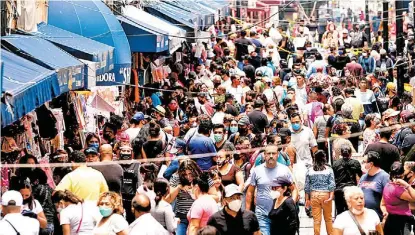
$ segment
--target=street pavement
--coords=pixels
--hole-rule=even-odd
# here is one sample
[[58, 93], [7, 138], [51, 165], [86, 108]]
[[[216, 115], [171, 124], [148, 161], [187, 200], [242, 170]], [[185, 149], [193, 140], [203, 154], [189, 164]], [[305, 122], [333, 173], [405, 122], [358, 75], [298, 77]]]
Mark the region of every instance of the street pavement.
[[[313, 219], [308, 217], [305, 212], [305, 210], [303, 206], [300, 206], [300, 212], [299, 216], [300, 222], [300, 235], [314, 235], [313, 224]], [[325, 226], [324, 220], [322, 217], [322, 222], [321, 226], [320, 235], [327, 235], [326, 229]]]

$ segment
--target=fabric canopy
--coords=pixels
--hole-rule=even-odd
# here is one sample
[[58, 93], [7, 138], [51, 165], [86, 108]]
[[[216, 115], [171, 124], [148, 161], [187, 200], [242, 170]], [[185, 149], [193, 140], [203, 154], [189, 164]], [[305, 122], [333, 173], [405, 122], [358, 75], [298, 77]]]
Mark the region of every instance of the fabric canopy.
[[82, 36], [59, 28], [52, 25], [50, 25], [43, 23], [38, 24], [38, 31], [34, 35], [41, 37], [53, 43], [64, 50], [77, 58], [94, 62], [97, 62], [97, 66], [95, 69], [96, 73], [94, 76], [103, 74], [112, 71], [114, 67], [114, 48], [105, 44], [98, 42]]
[[49, 101], [60, 94], [59, 84], [56, 72], [45, 68], [5, 50], [1, 48], [1, 59], [4, 64], [3, 73], [3, 90], [13, 96], [9, 101], [11, 106], [3, 104], [1, 105], [2, 127], [6, 126], [12, 123], [38, 107]]
[[1, 37], [2, 45], [19, 55], [43, 66], [56, 71], [57, 73], [61, 93], [76, 89], [83, 88], [86, 77], [85, 66], [82, 62], [56, 46], [50, 42], [35, 36], [12, 35]]
[[168, 37], [166, 36], [167, 32], [160, 32], [159, 29], [155, 29], [154, 27], [147, 24], [143, 25], [135, 22], [135, 20], [125, 16], [117, 16], [118, 20], [120, 21], [123, 28], [127, 36], [128, 40], [130, 44], [130, 48], [132, 52], [162, 52], [168, 50]]
[[157, 32], [162, 32], [166, 35], [168, 35], [168, 49], [171, 54], [181, 47], [181, 43], [185, 41], [186, 31], [166, 21], [152, 15], [142, 10], [130, 5], [123, 8], [123, 15], [130, 19], [134, 20], [137, 24], [145, 26], [149, 28], [149, 24], [157, 30]]
[[154, 15], [159, 16], [168, 20], [171, 22], [177, 23], [192, 29], [198, 28], [199, 24], [198, 23], [199, 17], [191, 12], [182, 9], [169, 4], [165, 2], [158, 2], [160, 3], [150, 5], [145, 9], [150, 13]]
[[105, 44], [114, 47], [114, 67], [112, 72], [101, 75], [97, 77], [96, 85], [100, 86], [121, 85], [130, 81], [131, 63], [131, 53], [129, 43], [124, 31], [116, 17], [102, 0], [56, 0], [49, 1], [48, 16], [48, 23], [60, 28], [83, 36]]

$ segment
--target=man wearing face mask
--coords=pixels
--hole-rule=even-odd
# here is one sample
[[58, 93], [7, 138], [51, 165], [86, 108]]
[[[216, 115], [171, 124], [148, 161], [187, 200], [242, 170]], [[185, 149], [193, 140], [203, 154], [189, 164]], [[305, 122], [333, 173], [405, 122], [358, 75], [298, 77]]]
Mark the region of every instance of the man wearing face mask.
[[334, 177], [335, 175], [336, 186], [334, 194], [336, 210], [336, 214], [340, 214], [348, 209], [344, 196], [344, 188], [348, 186], [356, 186], [359, 178], [362, 176], [362, 172], [360, 163], [356, 160], [351, 158], [352, 151], [350, 145], [341, 145], [341, 154], [342, 158], [340, 158], [334, 162], [333, 167]]
[[215, 147], [217, 152], [219, 151], [226, 146], [232, 146], [233, 148], [233, 144], [227, 140], [227, 137], [225, 133], [225, 128], [223, 124], [215, 124], [213, 128], [213, 138], [215, 143]]
[[237, 142], [240, 137], [246, 137], [251, 141], [254, 139], [255, 135], [256, 134], [251, 133], [250, 128], [251, 124], [248, 116], [243, 116], [239, 119], [238, 123], [237, 132], [233, 134], [229, 137], [229, 141], [234, 144]]
[[381, 72], [387, 72], [388, 74], [388, 80], [391, 82], [393, 82], [393, 68], [394, 64], [392, 60], [387, 56], [387, 52], [385, 49], [381, 49], [380, 52], [380, 59], [376, 61], [376, 67], [378, 70], [379, 68]]
[[270, 220], [268, 216], [273, 207], [273, 200], [271, 196], [270, 183], [279, 177], [285, 177], [291, 183], [289, 188], [292, 192], [292, 197], [296, 202], [298, 195], [298, 191], [294, 183], [289, 169], [287, 166], [277, 163], [278, 155], [278, 147], [275, 145], [268, 145], [265, 149], [264, 153], [265, 159], [265, 164], [262, 164], [253, 169], [251, 176], [251, 181], [248, 187], [246, 197], [246, 210], [251, 210], [255, 189], [257, 189], [256, 204], [255, 213], [258, 219], [260, 229], [263, 235], [270, 235]]
[[[135, 195], [139, 184], [141, 186], [141, 181], [139, 171], [140, 167], [140, 163], [134, 162], [136, 163], [125, 164], [121, 164], [123, 171], [123, 179], [121, 191], [121, 196], [122, 194], [124, 208], [130, 208], [131, 202]], [[120, 147], [120, 160], [132, 160], [132, 152], [131, 148], [127, 146]], [[130, 223], [134, 220], [134, 216], [130, 210], [126, 210], [126, 220]]]
[[367, 208], [375, 210], [381, 220], [388, 215], [385, 207], [381, 205], [381, 202], [384, 188], [389, 181], [389, 174], [380, 168], [381, 162], [380, 156], [377, 152], [371, 151], [366, 154], [365, 159], [363, 163], [365, 174], [361, 177], [358, 185], [362, 190], [364, 192], [365, 206]]
[[138, 134], [145, 124], [146, 123], [145, 119], [146, 119], [145, 115], [141, 112], [137, 112], [132, 118], [130, 121], [131, 125], [125, 132], [127, 133], [130, 139], [130, 144], [133, 140]]
[[241, 235], [260, 235], [261, 233], [259, 227], [258, 221], [254, 213], [248, 210], [241, 209], [242, 203], [242, 194], [239, 190], [238, 186], [234, 184], [231, 184], [225, 187], [225, 191], [222, 203], [224, 204], [224, 208], [212, 215], [208, 221], [207, 225], [213, 226], [219, 231], [221, 235], [232, 235], [236, 234]]
[[290, 119], [291, 123], [291, 127], [293, 131], [291, 135], [291, 140], [294, 146], [297, 151], [297, 157], [298, 155], [297, 163], [300, 161], [304, 163], [307, 167], [312, 165], [312, 153], [315, 153], [318, 149], [316, 140], [312, 130], [308, 127], [302, 125], [302, 121], [300, 116], [301, 115], [297, 113], [292, 114]]
[[139, 195], [135, 196], [130, 207], [123, 206], [128, 209], [125, 211], [131, 211], [135, 218], [134, 222], [130, 224], [129, 229], [129, 235], [143, 234], [148, 235], [169, 235], [169, 232], [150, 214], [151, 206], [150, 199], [146, 195], [142, 194], [137, 194]]

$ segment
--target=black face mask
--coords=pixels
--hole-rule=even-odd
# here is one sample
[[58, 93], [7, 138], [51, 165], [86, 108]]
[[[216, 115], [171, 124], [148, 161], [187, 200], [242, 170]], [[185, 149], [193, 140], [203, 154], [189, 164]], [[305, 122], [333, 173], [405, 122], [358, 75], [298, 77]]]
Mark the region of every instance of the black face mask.
[[132, 156], [131, 154], [120, 154], [120, 159], [123, 160], [130, 160]]
[[237, 160], [241, 159], [242, 156], [239, 154], [234, 154], [233, 158], [235, 159], [233, 160]]
[[112, 139], [111, 138], [110, 134], [108, 134], [104, 133], [103, 136], [104, 139], [108, 141]]
[[30, 204], [32, 202], [32, 198], [30, 197], [28, 198], [23, 200], [23, 204]]
[[407, 176], [411, 173], [407, 173], [409, 174], [404, 175], [403, 179], [407, 182], [409, 181], [412, 176], [413, 175], [409, 176]]
[[248, 130], [247, 128], [238, 128], [240, 134], [244, 136], [245, 135], [247, 134]]

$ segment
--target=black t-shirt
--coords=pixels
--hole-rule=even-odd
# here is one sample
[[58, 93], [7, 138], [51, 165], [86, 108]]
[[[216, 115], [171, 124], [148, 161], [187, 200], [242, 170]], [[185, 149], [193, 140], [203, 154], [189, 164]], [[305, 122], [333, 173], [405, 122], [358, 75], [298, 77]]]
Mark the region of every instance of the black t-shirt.
[[268, 119], [266, 115], [263, 112], [256, 110], [253, 111], [248, 114], [248, 116], [250, 121], [253, 125], [254, 126], [253, 133], [257, 134], [258, 133], [264, 133], [264, 129], [268, 126]]
[[[269, 217], [271, 221], [271, 234], [276, 235], [295, 235], [298, 230], [299, 226], [299, 219], [297, 210], [296, 205], [292, 198], [288, 197], [277, 209], [272, 209], [269, 214]], [[273, 205], [275, 205], [276, 199], [273, 200]]]
[[237, 213], [236, 217], [229, 215], [224, 208], [211, 216], [206, 224], [216, 228], [221, 235], [251, 235], [258, 231], [259, 231], [259, 224], [257, 218], [253, 212], [249, 211], [242, 210]]
[[361, 166], [359, 162], [357, 160], [340, 158], [340, 159], [336, 160], [333, 165], [333, 171], [335, 176], [336, 182], [336, 189], [342, 189], [347, 186], [350, 186], [357, 185], [356, 175], [360, 177], [362, 174]]
[[381, 163], [380, 167], [386, 172], [389, 173], [390, 171], [391, 166], [395, 161], [399, 161], [400, 160], [400, 156], [399, 149], [395, 146], [389, 143], [381, 142], [374, 142], [376, 143], [369, 144], [365, 150], [365, 154], [366, 154], [370, 151], [374, 151], [380, 154]]
[[93, 166], [92, 168], [96, 169], [102, 173], [107, 183], [109, 190], [121, 194], [121, 190], [123, 182], [123, 168], [118, 164], [109, 164], [107, 165], [101, 165]]
[[121, 166], [123, 169], [123, 178], [122, 193], [123, 199], [130, 199], [130, 200], [135, 196], [137, 188], [141, 184], [139, 176], [139, 172], [140, 164], [138, 163], [134, 163], [130, 164], [122, 164]]
[[143, 149], [146, 154], [146, 157], [149, 158], [154, 158], [158, 156], [163, 150], [163, 142], [162, 140], [158, 140], [152, 141], [154, 140], [149, 140], [143, 144]]
[[349, 56], [345, 55], [340, 55], [336, 57], [334, 62], [333, 62], [332, 66], [338, 70], [343, 70], [344, 67], [345, 69], [346, 64], [351, 62], [349, 61], [351, 61]]
[[245, 38], [240, 38], [235, 41], [235, 46], [237, 51], [236, 58], [237, 60], [242, 61], [242, 56], [249, 54], [248, 51], [248, 45], [252, 45], [252, 42], [249, 40]]

